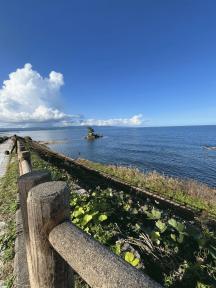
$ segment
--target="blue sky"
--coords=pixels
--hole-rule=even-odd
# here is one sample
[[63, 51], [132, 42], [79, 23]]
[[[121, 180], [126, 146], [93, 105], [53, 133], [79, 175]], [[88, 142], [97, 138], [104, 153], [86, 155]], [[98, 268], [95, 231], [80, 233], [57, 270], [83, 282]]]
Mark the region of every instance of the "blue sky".
[[[26, 116], [27, 111], [20, 111], [16, 118], [9, 120], [5, 115], [16, 110], [16, 99], [24, 97], [18, 94], [15, 99], [1, 89], [0, 94], [0, 100], [4, 98], [0, 104], [0, 116], [2, 108], [2, 122], [13, 125], [17, 122], [22, 123], [34, 122], [37, 115], [43, 123], [42, 114], [50, 113], [55, 116], [55, 123], [61, 118], [60, 114], [55, 114], [53, 109], [58, 109], [58, 113], [63, 113], [62, 119], [68, 126], [70, 122], [66, 115], [80, 115], [85, 119], [107, 120], [118, 119], [116, 124], [125, 123], [135, 115], [142, 115], [143, 122], [137, 125], [155, 126], [178, 125], [216, 124], [216, 1], [212, 0], [112, 0], [91, 0], [69, 1], [45, 0], [24, 0], [16, 1], [0, 0], [0, 85], [18, 68], [22, 68], [27, 63], [31, 63], [33, 70], [38, 72], [42, 77], [47, 77], [51, 71], [60, 72], [63, 78], [64, 86], [59, 79], [58, 88], [54, 92], [60, 99], [54, 101], [51, 97], [44, 102], [35, 100], [42, 109], [30, 112], [36, 116], [32, 119]], [[18, 91], [14, 86], [15, 80], [10, 84], [10, 89]], [[47, 117], [47, 123], [52, 123], [52, 117]]]

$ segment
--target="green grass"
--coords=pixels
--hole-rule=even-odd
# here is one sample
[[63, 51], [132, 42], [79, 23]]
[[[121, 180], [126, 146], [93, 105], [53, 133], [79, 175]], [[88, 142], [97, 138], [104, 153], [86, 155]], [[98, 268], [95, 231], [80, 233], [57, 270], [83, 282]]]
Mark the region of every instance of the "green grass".
[[78, 159], [77, 162], [91, 168], [95, 169], [99, 171], [117, 178], [133, 186], [143, 189], [145, 189], [153, 193], [158, 194], [164, 197], [172, 200], [178, 203], [192, 208], [199, 211], [205, 211], [204, 213], [214, 217], [216, 217], [216, 189], [210, 187], [202, 183], [197, 182], [192, 180], [187, 180], [170, 177], [155, 172], [143, 173], [135, 168], [121, 166], [111, 165], [107, 165], [90, 161], [83, 159]]
[[15, 239], [16, 235], [15, 220], [15, 216], [17, 205], [16, 196], [17, 198], [17, 188], [18, 168], [18, 164], [16, 159], [13, 156], [12, 158], [5, 176], [0, 179], [0, 217], [1, 221], [3, 221], [7, 223], [6, 229], [6, 233], [0, 237], [0, 251], [4, 253], [2, 259], [4, 264], [3, 269], [0, 273], [0, 279], [5, 281], [7, 288], [12, 287], [13, 283], [13, 269], [14, 247]]
[[51, 173], [51, 177], [53, 181], [67, 181], [71, 178], [67, 172], [63, 169], [61, 169], [61, 170], [54, 165], [46, 161], [41, 159], [37, 154], [32, 151], [31, 154], [31, 161], [33, 170], [46, 170], [50, 172]]
[[[18, 190], [17, 185], [17, 180], [19, 176], [19, 171], [18, 166], [17, 155], [13, 154], [5, 176], [0, 179], [0, 221], [6, 222], [6, 233], [0, 237], [0, 252], [3, 252], [3, 257], [0, 258], [3, 262], [3, 270], [0, 271], [0, 280], [3, 280], [7, 288], [13, 287], [14, 278], [13, 273], [14, 247], [16, 235], [15, 215], [17, 208], [17, 194]], [[52, 180], [67, 180], [66, 173], [62, 172], [57, 168], [40, 159], [33, 152], [32, 160], [33, 166], [38, 169], [46, 169], [50, 171], [52, 175]]]

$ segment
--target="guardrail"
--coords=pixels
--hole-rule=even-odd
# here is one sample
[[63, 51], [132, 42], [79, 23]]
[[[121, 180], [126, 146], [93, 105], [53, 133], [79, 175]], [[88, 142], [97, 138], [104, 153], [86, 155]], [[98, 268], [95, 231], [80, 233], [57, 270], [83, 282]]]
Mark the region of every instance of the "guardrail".
[[18, 149], [20, 173], [21, 175], [18, 182], [21, 215], [18, 211], [18, 223], [19, 233], [22, 232], [23, 241], [18, 241], [22, 246], [21, 250], [17, 248], [16, 251], [21, 252], [16, 262], [16, 271], [23, 275], [16, 275], [17, 279], [16, 283], [17, 287], [46, 288], [65, 288], [74, 287], [74, 271], [79, 274], [82, 279], [93, 288], [142, 288], [146, 287], [153, 288], [157, 288], [161, 287], [160, 285], [113, 253], [107, 248], [95, 240], [89, 235], [85, 233], [70, 222], [70, 206], [69, 202], [70, 194], [66, 183], [62, 181], [52, 181], [49, 173], [45, 171], [32, 171], [30, 161], [30, 154], [25, 153], [22, 143], [18, 142]]

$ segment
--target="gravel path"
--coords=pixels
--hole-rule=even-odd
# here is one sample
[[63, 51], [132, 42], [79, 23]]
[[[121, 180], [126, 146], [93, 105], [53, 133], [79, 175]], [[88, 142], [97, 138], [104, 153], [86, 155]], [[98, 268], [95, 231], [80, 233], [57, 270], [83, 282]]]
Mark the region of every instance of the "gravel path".
[[4, 176], [4, 175], [6, 171], [9, 160], [10, 155], [5, 155], [5, 151], [8, 150], [10, 150], [12, 146], [12, 140], [10, 139], [4, 142], [5, 143], [0, 144], [0, 177]]

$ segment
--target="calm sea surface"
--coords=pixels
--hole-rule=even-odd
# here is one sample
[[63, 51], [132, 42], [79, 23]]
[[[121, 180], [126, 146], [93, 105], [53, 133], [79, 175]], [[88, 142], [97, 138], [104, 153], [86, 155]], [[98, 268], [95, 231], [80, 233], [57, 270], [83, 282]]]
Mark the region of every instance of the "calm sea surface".
[[35, 140], [62, 140], [66, 142], [60, 144], [48, 145], [54, 150], [62, 153], [73, 158], [80, 157], [95, 161], [106, 163], [111, 163], [134, 166], [139, 168], [144, 171], [150, 171], [155, 170], [164, 174], [174, 176], [195, 179], [209, 184], [216, 187], [216, 151], [211, 151], [204, 148], [205, 145], [211, 145], [216, 146], [216, 126], [194, 126], [192, 127], [174, 127], [152, 128], [134, 128], [100, 127], [95, 128], [96, 132], [103, 134], [103, 138], [92, 141], [86, 141], [84, 137], [87, 131], [85, 127], [75, 127], [66, 129], [33, 131], [11, 132], [22, 136], [29, 135]]

